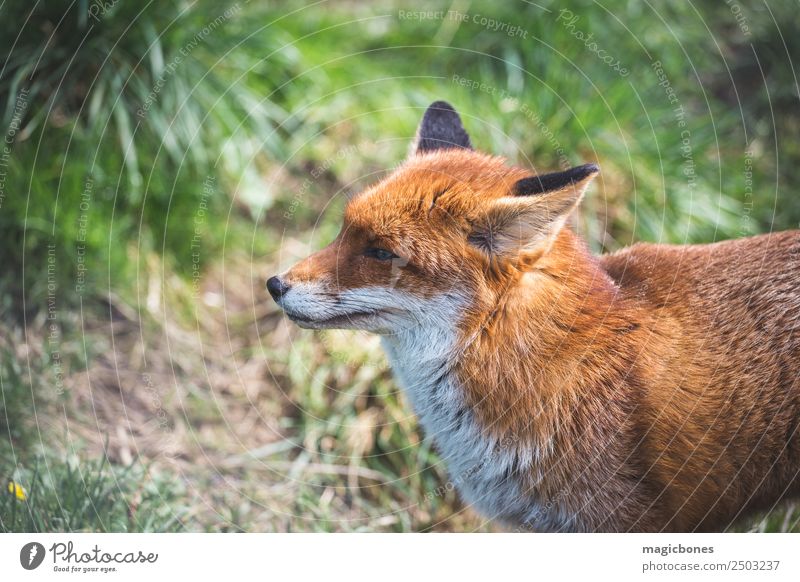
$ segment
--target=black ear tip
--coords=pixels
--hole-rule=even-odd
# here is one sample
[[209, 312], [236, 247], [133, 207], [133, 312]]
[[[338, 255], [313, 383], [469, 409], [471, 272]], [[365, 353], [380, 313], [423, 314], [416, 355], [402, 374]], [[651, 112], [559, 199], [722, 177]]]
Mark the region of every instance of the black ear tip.
[[561, 189], [584, 180], [599, 173], [600, 169], [598, 165], [593, 163], [589, 163], [563, 171], [523, 178], [515, 184], [514, 191], [515, 195], [536, 195]]
[[446, 101], [438, 100], [429, 105], [424, 114], [418, 132], [417, 153], [425, 153], [438, 150], [457, 148], [472, 149], [470, 139], [463, 126], [459, 115], [453, 106]]
[[441, 100], [437, 100], [430, 104], [427, 109], [430, 110], [432, 109], [437, 110], [443, 110], [455, 113], [455, 108], [449, 103], [445, 101]]
[[600, 166], [594, 163], [590, 163], [578, 167], [585, 172], [585, 176], [588, 176], [594, 174], [600, 173]]
[[432, 103], [427, 107], [423, 117], [423, 121], [445, 123], [449, 123], [460, 127], [461, 123], [460, 116], [454, 107], [450, 103], [440, 100]]

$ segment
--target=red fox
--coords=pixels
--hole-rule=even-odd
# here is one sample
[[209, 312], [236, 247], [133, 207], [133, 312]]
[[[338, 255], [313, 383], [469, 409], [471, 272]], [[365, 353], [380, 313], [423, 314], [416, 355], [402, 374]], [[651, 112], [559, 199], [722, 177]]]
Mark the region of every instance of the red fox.
[[638, 244], [607, 256], [594, 256], [566, 222], [599, 170], [594, 163], [540, 176], [474, 150], [457, 112], [447, 102], [434, 102], [425, 112], [412, 153], [400, 168], [347, 203], [341, 232], [330, 245], [267, 282], [268, 291], [292, 321], [305, 328], [361, 329], [380, 334], [388, 359], [428, 435], [433, 438], [463, 499], [487, 517], [520, 531], [720, 531], [747, 513], [769, 509], [800, 491], [800, 230], [704, 245]]

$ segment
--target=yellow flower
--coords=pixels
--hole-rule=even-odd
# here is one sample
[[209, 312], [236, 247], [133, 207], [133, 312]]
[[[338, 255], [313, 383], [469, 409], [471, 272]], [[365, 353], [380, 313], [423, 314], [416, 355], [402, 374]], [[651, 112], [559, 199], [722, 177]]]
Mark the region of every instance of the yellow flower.
[[24, 488], [19, 484], [13, 481], [8, 483], [8, 492], [16, 497], [17, 500], [21, 501], [25, 501], [27, 498], [27, 494]]

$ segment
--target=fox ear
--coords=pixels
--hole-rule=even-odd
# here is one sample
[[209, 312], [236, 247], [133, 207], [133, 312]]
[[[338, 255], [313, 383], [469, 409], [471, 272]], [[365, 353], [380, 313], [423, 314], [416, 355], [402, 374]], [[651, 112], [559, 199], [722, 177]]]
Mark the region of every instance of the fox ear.
[[472, 149], [470, 139], [462, 124], [460, 117], [454, 108], [448, 103], [444, 101], [436, 101], [428, 107], [418, 128], [413, 150], [417, 154], [422, 154], [438, 150], [455, 148]]
[[515, 184], [511, 195], [494, 200], [485, 215], [479, 220], [469, 238], [471, 243], [495, 255], [513, 256], [524, 250], [529, 250], [543, 245], [548, 246], [581, 200], [588, 185], [599, 172], [599, 168], [592, 163], [565, 171], [525, 178]]

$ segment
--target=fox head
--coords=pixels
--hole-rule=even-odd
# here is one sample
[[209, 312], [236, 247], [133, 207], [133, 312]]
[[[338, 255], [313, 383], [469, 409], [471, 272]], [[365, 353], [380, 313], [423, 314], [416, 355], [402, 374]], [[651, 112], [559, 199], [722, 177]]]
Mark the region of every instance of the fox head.
[[405, 163], [386, 178], [352, 198], [346, 206], [341, 232], [328, 246], [266, 282], [269, 293], [295, 323], [306, 328], [362, 329], [386, 335], [435, 322], [453, 326], [455, 318], [481, 303], [491, 304], [515, 279], [532, 270], [550, 253], [553, 243], [599, 169], [593, 163], [545, 175], [533, 175], [525, 169], [509, 166], [503, 159], [475, 151], [456, 111], [447, 103], [440, 101], [431, 104], [423, 116], [412, 151]]

